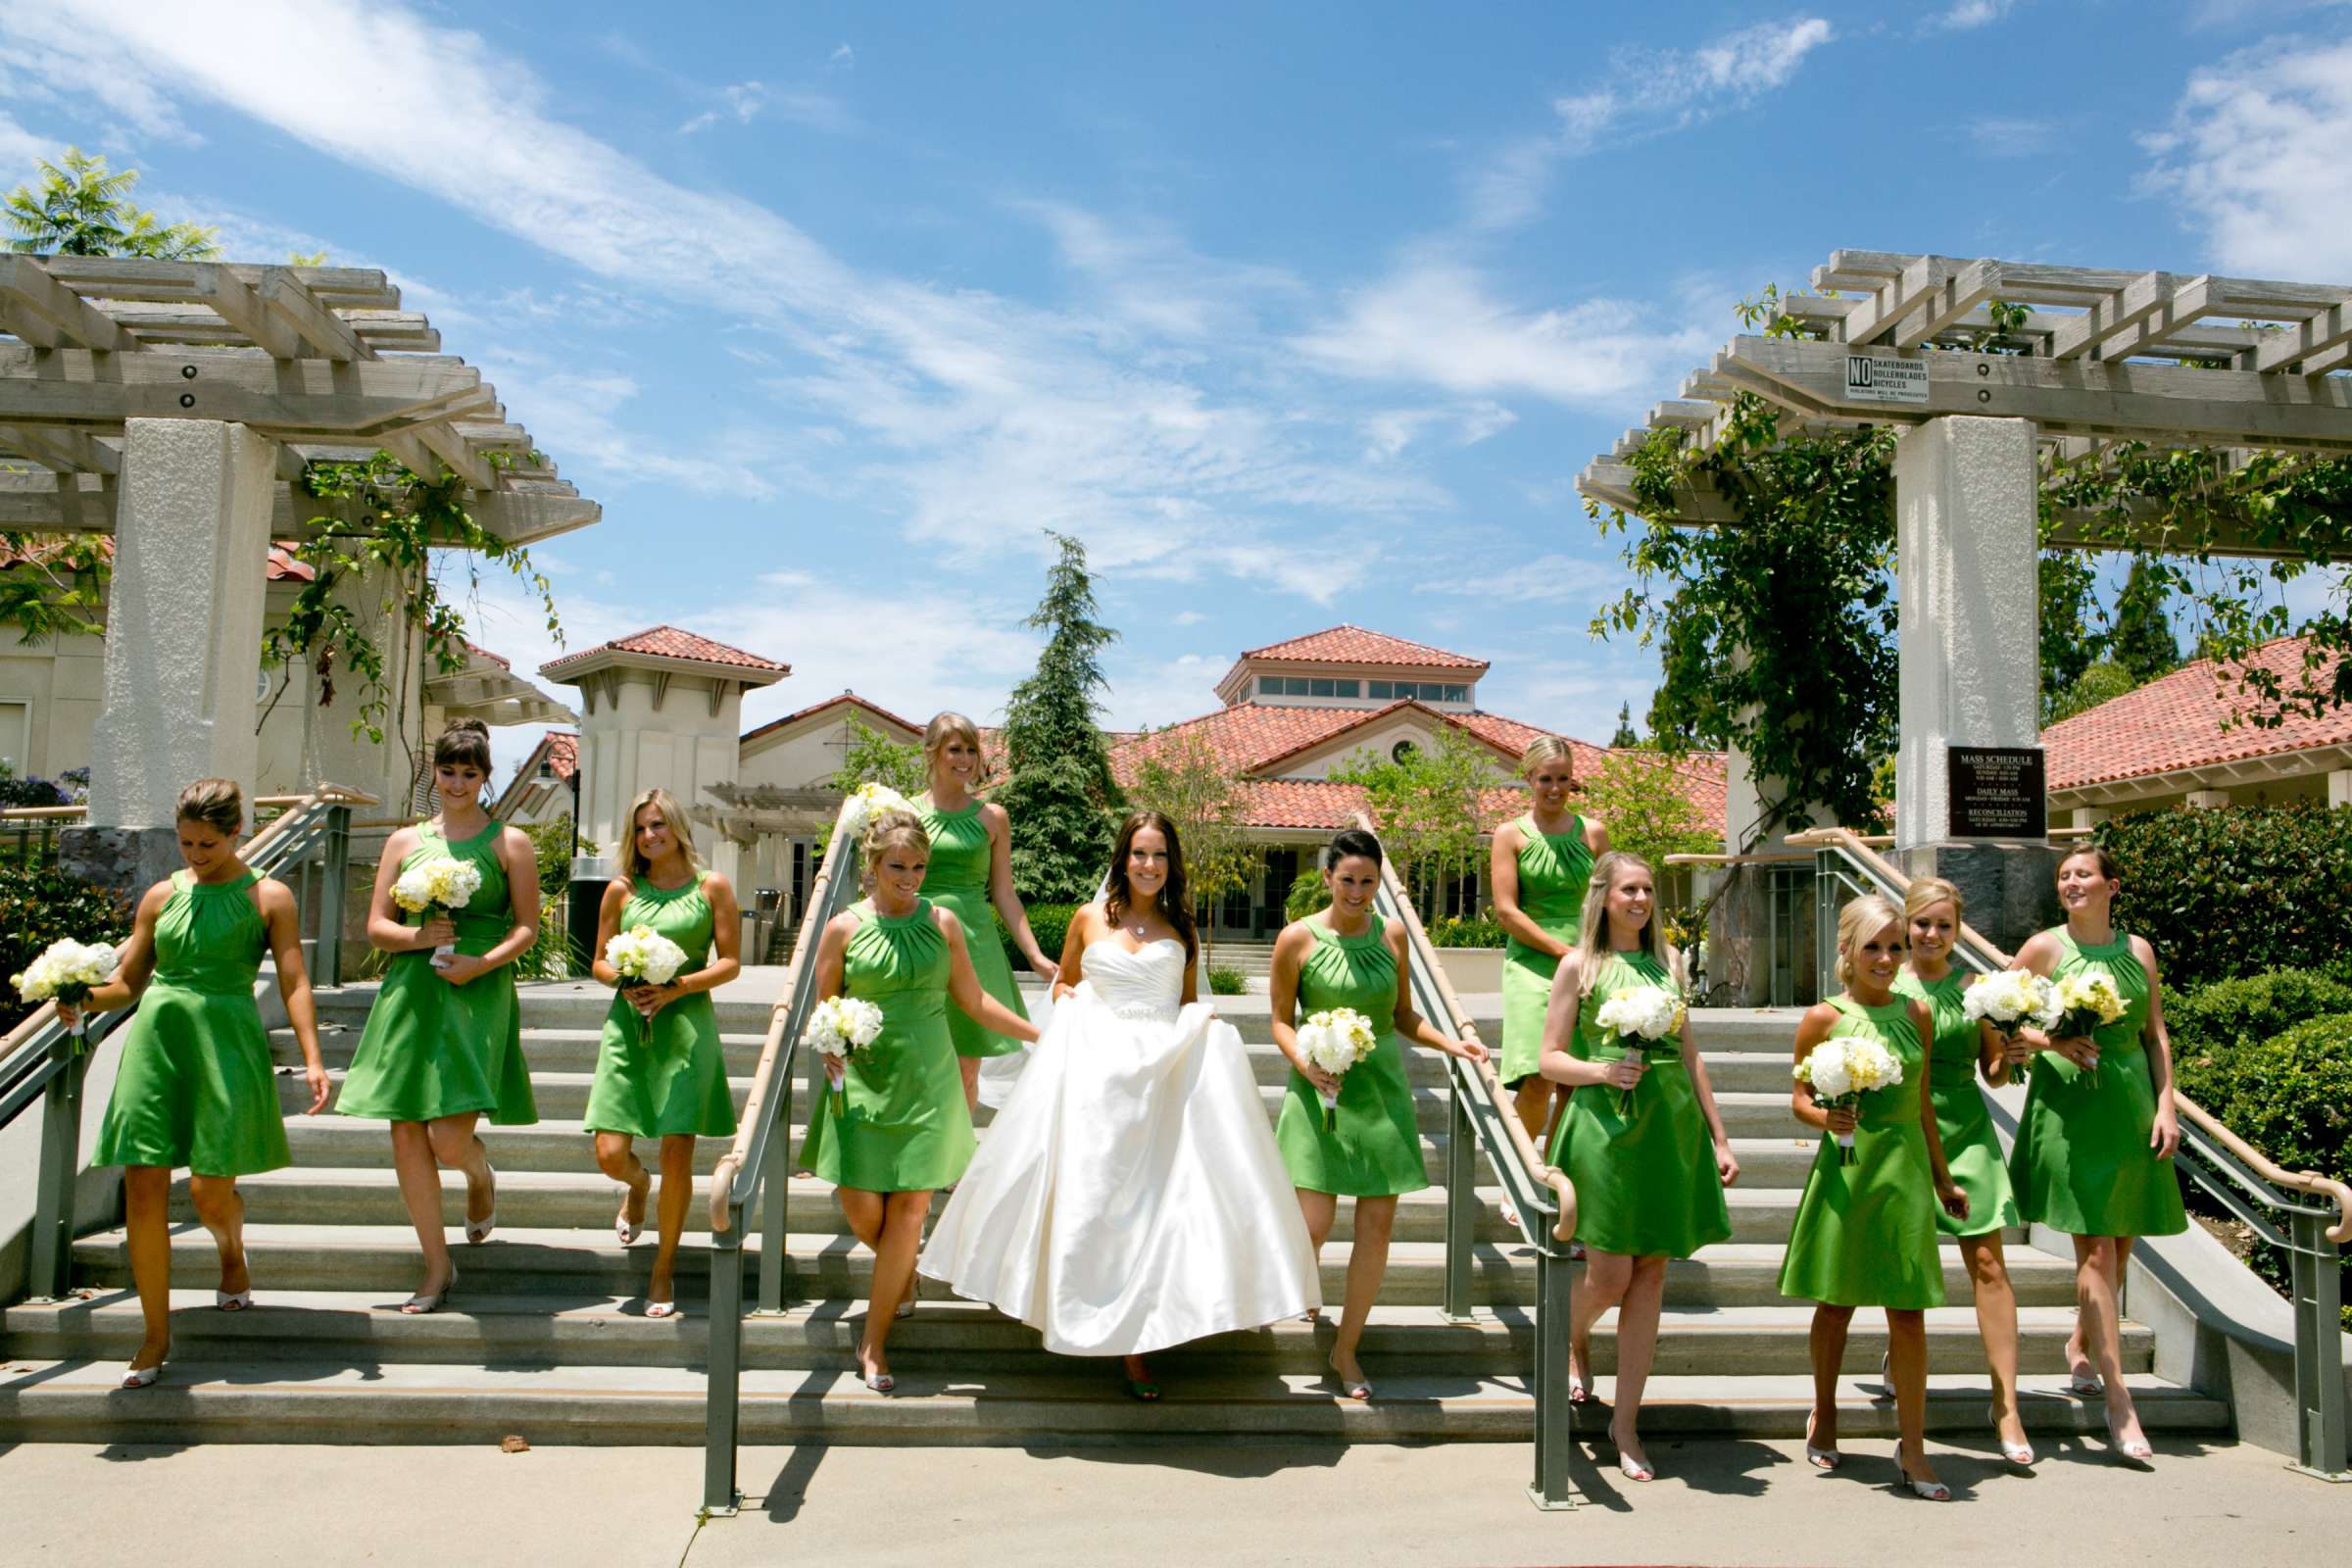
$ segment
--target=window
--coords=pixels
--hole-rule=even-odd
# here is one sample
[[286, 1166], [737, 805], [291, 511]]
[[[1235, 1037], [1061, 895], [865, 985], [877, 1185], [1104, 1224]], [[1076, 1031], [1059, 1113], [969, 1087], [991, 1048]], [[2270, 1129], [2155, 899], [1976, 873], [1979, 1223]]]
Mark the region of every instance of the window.
[[1336, 696], [1345, 699], [1353, 699], [1359, 696], [1359, 681], [1351, 679], [1339, 679], [1334, 682]]
[[1392, 761], [1401, 764], [1416, 753], [1417, 749], [1411, 740], [1399, 740], [1392, 749]]
[[1459, 703], [1467, 703], [1468, 699], [1466, 685], [1456, 684], [1450, 684], [1446, 687], [1446, 701]]
[[21, 777], [29, 772], [30, 703], [25, 701], [0, 701], [0, 760]]
[[1260, 696], [1282, 696], [1283, 686], [1283, 678], [1278, 676], [1264, 675], [1257, 678], [1257, 688]]
[[1367, 683], [1367, 694], [1370, 698], [1380, 700], [1393, 700], [1393, 682], [1386, 680], [1372, 680]]
[[1335, 681], [1330, 678], [1313, 678], [1308, 681], [1310, 696], [1329, 698], [1335, 696]]

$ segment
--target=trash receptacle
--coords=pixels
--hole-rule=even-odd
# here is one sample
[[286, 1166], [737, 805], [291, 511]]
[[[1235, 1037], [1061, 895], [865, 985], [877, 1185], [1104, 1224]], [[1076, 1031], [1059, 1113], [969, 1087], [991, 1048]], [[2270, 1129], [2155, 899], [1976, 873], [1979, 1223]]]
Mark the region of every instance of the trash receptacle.
[[594, 955], [602, 898], [614, 872], [611, 858], [599, 856], [576, 856], [571, 862], [566, 929], [572, 946], [572, 973], [582, 975], [589, 973]]
[[771, 946], [783, 896], [781, 889], [763, 887], [755, 889], [754, 911], [756, 915], [752, 948], [743, 955], [743, 961], [748, 964], [765, 963], [768, 950]]

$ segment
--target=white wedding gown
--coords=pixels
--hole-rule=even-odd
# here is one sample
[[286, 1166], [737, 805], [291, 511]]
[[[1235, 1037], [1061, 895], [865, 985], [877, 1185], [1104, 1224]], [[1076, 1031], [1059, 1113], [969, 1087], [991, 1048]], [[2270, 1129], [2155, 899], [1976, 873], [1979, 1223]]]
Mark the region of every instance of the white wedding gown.
[[1055, 1008], [1013, 1091], [941, 1214], [919, 1261], [919, 1271], [1040, 1330], [1049, 1350], [1079, 1355], [1141, 1354], [1206, 1336], [1301, 1315], [1321, 1302], [1316, 1260], [1239, 1035], [1205, 1004], [1178, 1004], [1187, 958], [1181, 942], [1162, 940], [1134, 951], [1105, 938], [1083, 950], [1083, 984]]

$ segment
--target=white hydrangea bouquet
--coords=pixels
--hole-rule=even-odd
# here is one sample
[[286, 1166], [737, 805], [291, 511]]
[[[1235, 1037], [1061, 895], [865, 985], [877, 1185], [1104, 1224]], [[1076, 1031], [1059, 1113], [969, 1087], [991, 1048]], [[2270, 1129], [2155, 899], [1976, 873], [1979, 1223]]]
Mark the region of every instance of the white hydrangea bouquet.
[[[649, 925], [641, 924], [616, 933], [607, 944], [604, 956], [625, 986], [664, 985], [673, 979], [688, 959], [683, 949]], [[650, 1039], [652, 1024], [651, 1014], [640, 1011], [641, 1041]]]
[[[467, 860], [442, 856], [423, 859], [400, 873], [392, 889], [393, 902], [403, 910], [423, 917], [419, 923], [428, 923], [433, 913], [452, 914], [468, 906], [483, 882], [479, 867]], [[436, 968], [444, 967], [457, 951], [453, 943], [435, 947], [431, 961]]]
[[[1378, 1045], [1378, 1036], [1370, 1019], [1350, 1007], [1315, 1011], [1296, 1030], [1298, 1049], [1309, 1064], [1337, 1079], [1368, 1056]], [[1323, 1106], [1325, 1131], [1336, 1131], [1337, 1093], [1318, 1093]]]
[[1963, 993], [1963, 1013], [1970, 1021], [1990, 1023], [2003, 1035], [2013, 1037], [2027, 1025], [2047, 1031], [2056, 1025], [2063, 1012], [2050, 980], [2029, 970], [2011, 969], [1981, 977]]
[[[1616, 1035], [1621, 1047], [1620, 1060], [1641, 1054], [1645, 1043], [1679, 1035], [1688, 1012], [1682, 997], [1672, 989], [1656, 985], [1622, 987], [1608, 996], [1597, 1010], [1596, 1021], [1601, 1028]], [[1617, 1098], [1620, 1118], [1630, 1114], [1633, 1091], [1621, 1090]]]
[[[56, 941], [35, 957], [23, 972], [10, 978], [23, 1000], [33, 1004], [53, 1001], [78, 1007], [94, 990], [114, 977], [120, 959], [116, 948], [106, 943], [84, 944], [69, 938]], [[70, 1029], [77, 1037], [86, 1034], [86, 1016], [76, 1016]]]
[[855, 845], [861, 840], [866, 826], [877, 813], [893, 809], [913, 810], [912, 803], [904, 795], [884, 784], [869, 781], [858, 786], [847, 796], [844, 811], [837, 822], [835, 841], [829, 841], [826, 848], [829, 854], [834, 842], [845, 842]]
[[[811, 1011], [802, 1037], [802, 1043], [824, 1055], [842, 1059], [845, 1065], [854, 1054], [872, 1044], [880, 1033], [885, 1019], [881, 1007], [870, 1000], [838, 995], [819, 1001]], [[835, 1115], [846, 1115], [846, 1086], [837, 1083], [833, 1089]]]
[[[1859, 1108], [1863, 1094], [1900, 1086], [1904, 1082], [1901, 1060], [1879, 1041], [1861, 1036], [1835, 1036], [1820, 1043], [1792, 1069], [1794, 1078], [1811, 1086], [1816, 1103], [1825, 1109]], [[1856, 1163], [1855, 1135], [1851, 1131], [1837, 1135], [1842, 1164]]]
[[[2063, 1014], [2051, 1031], [2053, 1038], [2093, 1037], [2095, 1029], [2122, 1019], [2126, 1009], [2124, 1001], [2112, 978], [2102, 971], [2082, 971], [2060, 977], [2054, 984], [2055, 1000]], [[2098, 1058], [2095, 1049], [2087, 1068], [2093, 1090], [2099, 1086]]]

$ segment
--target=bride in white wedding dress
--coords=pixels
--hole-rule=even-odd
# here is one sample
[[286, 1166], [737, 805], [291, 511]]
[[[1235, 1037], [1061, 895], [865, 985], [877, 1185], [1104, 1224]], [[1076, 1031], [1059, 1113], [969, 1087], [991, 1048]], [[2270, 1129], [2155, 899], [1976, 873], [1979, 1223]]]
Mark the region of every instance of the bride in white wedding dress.
[[1194, 931], [1176, 830], [1159, 812], [1136, 811], [1120, 828], [1104, 898], [1080, 909], [1069, 927], [1052, 1017], [1015, 1088], [936, 1223], [919, 1270], [1042, 1331], [1047, 1349], [1068, 1355], [1124, 1355], [1130, 1392], [1143, 1400], [1158, 1396], [1141, 1356], [1190, 1340], [1303, 1315], [1320, 1304], [1316, 1259], [1238, 1032], [1196, 998]]

